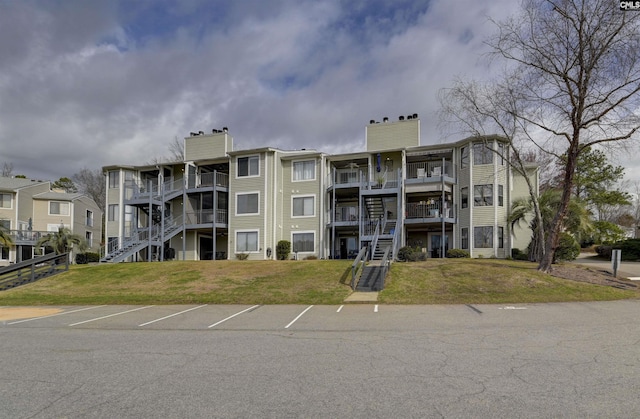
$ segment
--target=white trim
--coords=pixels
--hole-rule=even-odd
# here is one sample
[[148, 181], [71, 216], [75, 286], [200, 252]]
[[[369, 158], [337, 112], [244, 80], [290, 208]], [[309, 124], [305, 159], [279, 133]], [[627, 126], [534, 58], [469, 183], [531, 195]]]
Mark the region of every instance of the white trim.
[[[260, 252], [260, 230], [258, 229], [240, 229], [234, 231], [234, 241], [235, 239], [234, 248], [234, 253], [243, 253], [256, 254]], [[249, 251], [245, 250], [245, 251], [238, 250], [237, 245], [238, 247], [238, 233], [256, 233], [257, 237], [256, 242], [257, 249], [254, 251]]]
[[[304, 194], [302, 195], [292, 195], [290, 204], [291, 206], [291, 218], [299, 219], [300, 218], [312, 218], [316, 216], [317, 205], [316, 194]], [[313, 198], [313, 214], [309, 215], [294, 215], [294, 199], [303, 199], [306, 198]], [[304, 210], [304, 206], [303, 204], [303, 208]]]
[[[240, 156], [236, 156], [235, 159], [235, 178], [238, 179], [255, 178], [260, 176], [261, 170], [260, 154], [256, 154], [254, 155]], [[249, 174], [245, 176], [240, 176], [239, 173], [239, 165], [238, 160], [241, 159], [250, 159], [254, 157], [257, 158], [258, 162], [258, 174], [254, 175]], [[250, 166], [250, 165], [248, 160], [248, 171]], [[265, 163], [266, 165], [266, 160]]]
[[[260, 191], [249, 191], [247, 192], [236, 192], [235, 195], [235, 216], [241, 217], [246, 216], [253, 216], [260, 215]], [[258, 196], [258, 211], [255, 213], [238, 213], [238, 196], [241, 195], [252, 195], [255, 194]]]

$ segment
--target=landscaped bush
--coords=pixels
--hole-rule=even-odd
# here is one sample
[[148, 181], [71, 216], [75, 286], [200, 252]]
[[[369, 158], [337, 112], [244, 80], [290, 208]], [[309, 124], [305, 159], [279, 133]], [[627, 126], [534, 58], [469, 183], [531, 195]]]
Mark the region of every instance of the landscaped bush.
[[316, 260], [319, 258], [315, 255], [309, 255], [304, 258], [304, 260]]
[[528, 254], [524, 252], [517, 248], [513, 248], [515, 249], [512, 249], [512, 255], [511, 255], [514, 260], [519, 260], [528, 261]]
[[626, 239], [628, 240], [619, 241], [615, 243], [610, 246], [598, 246], [601, 247], [608, 247], [608, 254], [602, 254], [598, 251], [599, 255], [608, 259], [611, 259], [611, 249], [621, 249], [621, 259], [625, 261], [635, 261], [640, 260], [640, 239]]
[[595, 247], [596, 254], [597, 253], [601, 258], [611, 259], [612, 251], [613, 247], [610, 245], [599, 245]]
[[276, 255], [278, 260], [288, 260], [291, 249], [291, 244], [289, 241], [285, 240], [281, 240], [277, 243], [276, 250]]
[[580, 246], [576, 239], [570, 234], [565, 232], [561, 232], [559, 240], [559, 243], [554, 256], [555, 261], [568, 261], [575, 260], [579, 256], [580, 250]]
[[96, 263], [100, 261], [100, 255], [97, 253], [91, 252], [87, 252], [85, 253], [81, 253], [76, 255], [75, 259], [75, 263], [78, 264]]
[[419, 248], [413, 248], [409, 246], [406, 246], [399, 249], [398, 254], [398, 260], [407, 262], [422, 261], [426, 260], [426, 253], [422, 252]]
[[247, 253], [237, 253], [235, 255], [238, 260], [247, 260], [249, 256], [249, 254]]
[[449, 249], [446, 254], [447, 258], [469, 258], [471, 254], [467, 251], [462, 249]]

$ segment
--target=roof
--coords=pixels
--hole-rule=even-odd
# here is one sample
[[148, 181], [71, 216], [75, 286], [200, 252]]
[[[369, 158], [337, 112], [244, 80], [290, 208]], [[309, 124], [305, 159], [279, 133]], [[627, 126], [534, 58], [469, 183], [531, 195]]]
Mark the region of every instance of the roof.
[[85, 195], [81, 193], [72, 193], [56, 192], [51, 191], [42, 193], [33, 196], [34, 199], [50, 200], [67, 201], [73, 201]]
[[20, 178], [0, 177], [0, 190], [5, 191], [13, 191], [34, 185], [39, 184], [43, 184], [48, 183], [48, 181], [44, 181], [28, 179]]

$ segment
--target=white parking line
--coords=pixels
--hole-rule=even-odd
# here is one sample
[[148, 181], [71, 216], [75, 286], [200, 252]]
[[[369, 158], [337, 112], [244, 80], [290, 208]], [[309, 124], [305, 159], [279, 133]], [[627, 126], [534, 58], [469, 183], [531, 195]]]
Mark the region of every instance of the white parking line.
[[378, 305], [377, 303], [374, 307], [374, 312], [377, 313], [378, 311]]
[[303, 315], [314, 306], [312, 305], [308, 307], [303, 311], [293, 320], [286, 326], [285, 325], [285, 329], [289, 328], [292, 325]]
[[7, 323], [9, 325], [21, 323], [36, 320], [53, 317], [83, 311], [92, 309], [96, 308], [105, 307], [105, 305], [100, 305], [102, 306], [95, 306], [69, 311], [64, 312], [50, 315], [37, 317], [33, 318], [25, 319], [13, 322]]
[[232, 315], [209, 326], [208, 327], [208, 328], [212, 328], [224, 322], [237, 316], [255, 308], [259, 307], [259, 305], [255, 305], [253, 306], [248, 308]]
[[153, 305], [149, 306], [141, 307], [134, 309], [128, 310], [126, 311], [113, 314], [92, 319], [79, 322], [72, 324], [69, 325], [70, 327], [78, 325], [95, 321], [124, 314], [153, 307], [155, 306]]
[[341, 305], [337, 310], [337, 313], [341, 312], [341, 311], [344, 306], [345, 305]]
[[199, 306], [195, 307], [176, 313], [167, 316], [154, 320], [139, 325], [137, 326], [141, 327], [160, 321], [176, 316], [181, 314], [201, 308], [207, 306], [207, 304], [206, 304]]

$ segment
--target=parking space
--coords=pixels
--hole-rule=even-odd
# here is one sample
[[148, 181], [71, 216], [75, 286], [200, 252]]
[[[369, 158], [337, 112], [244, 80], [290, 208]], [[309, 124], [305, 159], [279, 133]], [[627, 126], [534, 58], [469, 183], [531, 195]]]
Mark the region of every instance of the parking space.
[[66, 327], [77, 329], [128, 329], [161, 330], [284, 330], [299, 331], [303, 330], [322, 331], [377, 330], [405, 330], [446, 327], [459, 321], [460, 317], [467, 318], [469, 322], [480, 322], [495, 317], [511, 317], [515, 311], [521, 311], [519, 317], [529, 317], [523, 312], [528, 308], [523, 306], [484, 306], [478, 307], [469, 305], [441, 306], [391, 306], [372, 304], [352, 304], [336, 306], [294, 305], [200, 305], [130, 306], [49, 307], [51, 314], [43, 316], [34, 315], [26, 318], [18, 318], [2, 322], [3, 327], [57, 328]]

